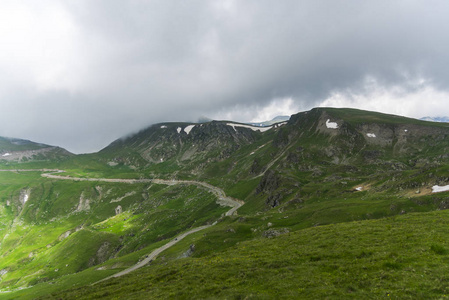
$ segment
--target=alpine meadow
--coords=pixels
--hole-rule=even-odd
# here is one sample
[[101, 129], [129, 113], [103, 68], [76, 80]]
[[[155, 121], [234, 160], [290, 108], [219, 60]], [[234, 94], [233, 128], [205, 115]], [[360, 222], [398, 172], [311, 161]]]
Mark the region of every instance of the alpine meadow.
[[274, 298], [327, 299], [341, 298], [444, 299], [448, 297], [449, 263], [449, 123], [433, 122], [355, 109], [316, 108], [266, 126], [251, 125], [230, 121], [209, 121], [202, 123], [160, 123], [118, 140], [96, 153], [75, 155], [61, 148], [19, 139], [0, 138], [0, 299], [140, 299], [167, 298], [270, 299]]

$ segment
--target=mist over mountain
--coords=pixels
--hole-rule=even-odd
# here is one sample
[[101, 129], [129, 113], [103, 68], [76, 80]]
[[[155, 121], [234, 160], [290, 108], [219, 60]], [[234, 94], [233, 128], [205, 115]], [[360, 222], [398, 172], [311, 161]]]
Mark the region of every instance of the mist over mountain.
[[428, 117], [423, 117], [419, 119], [421, 120], [435, 122], [441, 122], [448, 123], [449, 121], [449, 117], [444, 117], [446, 116], [440, 117], [442, 116], [438, 117], [432, 117], [426, 116]]
[[[434, 263], [446, 257], [449, 237], [445, 230], [449, 205], [449, 124], [354, 109], [319, 108], [293, 114], [289, 119], [276, 118], [273, 125], [263, 126], [227, 121], [157, 123], [113, 142], [99, 152], [76, 156], [60, 148], [18, 139], [0, 138], [0, 154], [0, 296], [6, 299], [88, 299], [93, 297], [142, 298], [152, 297], [207, 298], [212, 289], [216, 297], [245, 296], [302, 298], [306, 292], [312, 298], [321, 298], [331, 294], [384, 297], [386, 292], [401, 296], [411, 295], [418, 298], [422, 293], [437, 298], [447, 292], [435, 288], [438, 278], [447, 271], [444, 263]], [[382, 278], [382, 283], [389, 288], [378, 289], [379, 272], [401, 279]], [[323, 274], [332, 278], [326, 290], [322, 290]], [[420, 290], [405, 288], [425, 282]], [[303, 289], [296, 289], [298, 282], [306, 284]], [[273, 270], [279, 270], [282, 276], [273, 276]], [[281, 288], [272, 291], [273, 284]]]

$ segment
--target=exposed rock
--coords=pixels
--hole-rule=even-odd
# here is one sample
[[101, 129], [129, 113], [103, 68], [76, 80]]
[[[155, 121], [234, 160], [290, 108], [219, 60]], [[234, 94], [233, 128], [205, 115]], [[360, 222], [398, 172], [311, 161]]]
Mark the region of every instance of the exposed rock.
[[283, 197], [280, 193], [276, 193], [267, 197], [266, 202], [266, 204], [273, 208], [280, 205], [280, 202]]
[[271, 229], [263, 232], [262, 236], [268, 238], [273, 238], [278, 236], [282, 234], [289, 233], [289, 230], [287, 228], [283, 228], [281, 229]]
[[83, 192], [80, 196], [78, 205], [76, 209], [76, 212], [87, 211], [91, 210], [90, 209], [90, 200], [84, 197], [84, 193]]
[[133, 192], [129, 192], [124, 195], [121, 197], [115, 198], [117, 199], [112, 199], [110, 202], [110, 203], [119, 202], [123, 200], [125, 198], [133, 195], [136, 194], [136, 191], [131, 191]]
[[92, 266], [100, 264], [104, 262], [109, 259], [110, 254], [111, 250], [111, 245], [110, 243], [106, 241], [101, 245], [97, 251], [95, 256], [90, 258], [89, 261], [89, 266]]
[[28, 201], [30, 194], [31, 190], [29, 189], [23, 189], [20, 191], [19, 200], [22, 205], [23, 205]]
[[194, 244], [191, 244], [188, 250], [186, 251], [182, 254], [181, 254], [179, 258], [183, 258], [190, 257], [194, 252], [196, 248]]
[[69, 236], [72, 232], [70, 230], [68, 231], [67, 231], [59, 236], [58, 240], [61, 241]]
[[267, 193], [269, 193], [275, 190], [279, 187], [281, 182], [281, 178], [277, 173], [272, 170], [268, 170], [264, 175], [260, 181], [259, 184], [256, 189], [256, 194], [258, 194], [262, 192]]
[[119, 204], [115, 209], [115, 214], [117, 215], [122, 213], [122, 208]]

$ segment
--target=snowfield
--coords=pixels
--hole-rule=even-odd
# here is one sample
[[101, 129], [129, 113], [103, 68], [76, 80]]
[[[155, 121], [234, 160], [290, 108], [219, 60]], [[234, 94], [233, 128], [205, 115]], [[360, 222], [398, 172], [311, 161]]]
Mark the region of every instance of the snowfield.
[[367, 133], [366, 135], [371, 138], [375, 138], [377, 136], [373, 133]]
[[8, 153], [6, 153], [2, 155], [3, 157], [10, 156], [12, 154]]
[[326, 122], [326, 127], [330, 129], [338, 129], [338, 124], [335, 122], [331, 122], [329, 118]]
[[191, 130], [196, 126], [194, 125], [188, 125], [188, 126], [184, 128], [184, 133], [185, 131], [188, 135], [189, 134]]
[[258, 127], [247, 125], [232, 123], [226, 123], [226, 125], [233, 127], [234, 130], [237, 131], [235, 127], [239, 127], [248, 128], [254, 131], [258, 131], [263, 132], [267, 131], [273, 128], [273, 126], [265, 127]]
[[164, 129], [168, 128], [167, 127], [166, 125], [163, 125], [159, 128]]
[[181, 132], [182, 128], [180, 127], [178, 127], [177, 130], [178, 134]]
[[363, 190], [363, 187], [359, 186], [361, 187], [358, 187], [354, 190], [361, 191]]
[[444, 186], [440, 186], [436, 185], [432, 187], [432, 193], [442, 192], [449, 191], [449, 185]]

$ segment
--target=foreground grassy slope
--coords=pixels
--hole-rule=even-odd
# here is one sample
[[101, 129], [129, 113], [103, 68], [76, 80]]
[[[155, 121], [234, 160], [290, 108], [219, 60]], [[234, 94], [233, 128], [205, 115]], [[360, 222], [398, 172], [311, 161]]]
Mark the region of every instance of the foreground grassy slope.
[[74, 289], [46, 296], [45, 299], [107, 299], [112, 297], [129, 299], [156, 298], [303, 298], [311, 299], [324, 298], [389, 298], [414, 299], [447, 298], [448, 289], [447, 284], [449, 268], [448, 262], [449, 258], [449, 214], [446, 210], [428, 213], [412, 214], [383, 219], [353, 222], [311, 228], [289, 233], [270, 239], [259, 239], [241, 243], [225, 251], [199, 258], [185, 258], [167, 263], [157, 263], [122, 278], [116, 279], [93, 286]]

